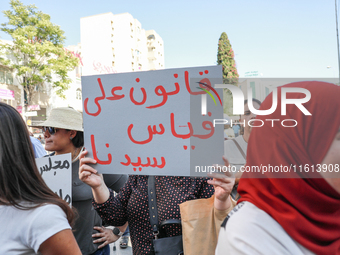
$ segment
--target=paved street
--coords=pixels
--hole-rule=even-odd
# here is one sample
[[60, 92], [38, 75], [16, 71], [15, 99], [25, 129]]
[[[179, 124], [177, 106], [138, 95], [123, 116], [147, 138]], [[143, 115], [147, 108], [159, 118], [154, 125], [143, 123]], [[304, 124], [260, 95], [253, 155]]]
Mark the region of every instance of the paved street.
[[130, 238], [129, 239], [128, 247], [124, 249], [121, 249], [119, 245], [120, 243], [120, 238], [119, 241], [118, 239], [116, 243], [110, 244], [110, 254], [113, 255], [132, 255], [132, 248]]

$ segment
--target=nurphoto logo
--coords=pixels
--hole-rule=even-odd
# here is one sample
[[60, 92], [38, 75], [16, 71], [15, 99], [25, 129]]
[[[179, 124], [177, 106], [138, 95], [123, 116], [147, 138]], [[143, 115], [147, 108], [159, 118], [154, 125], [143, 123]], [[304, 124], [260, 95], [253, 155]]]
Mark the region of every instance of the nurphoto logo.
[[[311, 94], [308, 90], [303, 88], [287, 87], [281, 87], [281, 114], [282, 116], [286, 115], [286, 106], [289, 104], [293, 104], [305, 115], [313, 115], [302, 105], [308, 102], [311, 98]], [[232, 94], [233, 98], [233, 115], [244, 115], [244, 94], [240, 88], [230, 84], [215, 84], [215, 88], [229, 89]], [[251, 112], [256, 115], [269, 115], [273, 113], [277, 108], [278, 103], [277, 96], [277, 88], [274, 88], [272, 92], [272, 105], [270, 109], [264, 110], [258, 110], [254, 108], [252, 98], [252, 88], [248, 88], [248, 107]], [[208, 93], [216, 105], [216, 101], [214, 97], [211, 92], [206, 89], [198, 87], [200, 89], [206, 92], [206, 94], [201, 94], [201, 114], [206, 116], [207, 112], [207, 95]], [[298, 124], [296, 120], [292, 119], [288, 119], [281, 121], [282, 126], [287, 127], [293, 127]], [[260, 127], [264, 125], [264, 122], [261, 120], [251, 119], [247, 125], [254, 127]], [[303, 98], [299, 98], [291, 99], [287, 98], [287, 93], [301, 93], [306, 96]], [[216, 124], [233, 124], [231, 119], [231, 123], [228, 123], [228, 120], [224, 119], [214, 119], [214, 128]], [[200, 83], [208, 88], [214, 92], [217, 96], [222, 106], [222, 102], [218, 94], [215, 89], [208, 85], [204, 83]], [[261, 125], [255, 126], [251, 124], [256, 121], [260, 121]], [[272, 121], [272, 128], [274, 125], [274, 121], [279, 121], [274, 119], [269, 119], [265, 121]], [[293, 123], [294, 121], [294, 125], [285, 125], [284, 123], [288, 121]]]

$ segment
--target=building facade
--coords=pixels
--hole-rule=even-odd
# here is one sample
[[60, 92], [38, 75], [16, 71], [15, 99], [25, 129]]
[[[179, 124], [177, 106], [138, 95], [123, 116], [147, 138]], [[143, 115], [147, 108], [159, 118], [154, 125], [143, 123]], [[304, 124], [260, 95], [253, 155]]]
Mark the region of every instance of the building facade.
[[82, 71], [82, 75], [89, 75], [110, 73], [155, 70], [164, 68], [164, 46], [162, 38], [153, 30], [145, 31], [142, 27], [141, 23], [129, 13], [115, 14], [109, 13], [100, 14], [81, 18], [80, 22], [81, 36], [81, 51], [84, 65]]
[[[34, 126], [44, 121], [48, 117], [51, 110], [57, 107], [72, 107], [82, 113], [82, 104], [81, 75], [87, 75], [104, 74], [122, 72], [142, 71], [164, 69], [164, 44], [162, 38], [153, 30], [145, 31], [139, 21], [133, 18], [131, 14], [125, 13], [113, 15], [112, 12], [81, 18], [80, 22], [81, 28], [81, 41], [78, 45], [65, 47], [65, 50], [71, 52], [75, 57], [79, 58], [79, 66], [67, 74], [72, 81], [68, 90], [64, 91], [65, 98], [58, 97], [51, 84], [45, 82], [42, 87], [36, 89], [29, 106], [25, 101], [25, 93], [23, 88], [19, 82], [14, 71], [5, 66], [0, 65], [0, 101], [4, 102], [16, 108], [22, 115], [29, 126]], [[6, 40], [0, 40], [0, 43], [9, 44], [13, 42]], [[10, 58], [14, 57], [10, 55], [3, 56], [1, 57]]]

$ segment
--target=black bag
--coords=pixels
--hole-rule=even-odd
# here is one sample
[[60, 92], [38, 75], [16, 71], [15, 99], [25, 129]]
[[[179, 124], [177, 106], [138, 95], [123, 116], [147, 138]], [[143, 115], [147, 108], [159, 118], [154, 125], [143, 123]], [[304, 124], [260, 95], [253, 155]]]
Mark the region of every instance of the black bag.
[[181, 221], [177, 219], [171, 219], [163, 221], [159, 226], [158, 220], [158, 216], [156, 196], [155, 189], [155, 176], [148, 176], [148, 201], [149, 205], [150, 221], [155, 239], [153, 239], [153, 254], [158, 255], [183, 255], [183, 248], [182, 235], [178, 236], [168, 237], [162, 237], [161, 233], [162, 227], [167, 225], [174, 224], [181, 224]]
[[178, 236], [161, 238], [153, 240], [153, 244], [154, 254], [157, 255], [180, 255], [184, 254], [183, 251], [182, 235]]

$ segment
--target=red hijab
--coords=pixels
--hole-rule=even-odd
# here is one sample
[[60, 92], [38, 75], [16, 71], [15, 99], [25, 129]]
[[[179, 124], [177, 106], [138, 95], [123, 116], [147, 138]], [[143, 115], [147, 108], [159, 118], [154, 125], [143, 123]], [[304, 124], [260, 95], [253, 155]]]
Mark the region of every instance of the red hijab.
[[[249, 201], [267, 213], [279, 223], [291, 237], [303, 246], [316, 254], [340, 254], [340, 194], [333, 189], [318, 173], [286, 173], [285, 177], [290, 179], [274, 178], [276, 174], [266, 174], [264, 179], [262, 174], [250, 173], [244, 173], [239, 184], [238, 191], [241, 196], [239, 202]], [[249, 141], [247, 155], [247, 166], [272, 165], [270, 166], [311, 165], [320, 164], [328, 151], [340, 126], [340, 87], [329, 83], [312, 81], [310, 82], [300, 82], [289, 84], [282, 87], [298, 87], [308, 89], [311, 94], [311, 99], [303, 105], [313, 116], [306, 116], [294, 105], [287, 105], [287, 115], [281, 116], [281, 86], [278, 90], [278, 107], [273, 114], [265, 116], [259, 116], [255, 117], [266, 122], [263, 127], [253, 128]], [[295, 119], [299, 124], [295, 127], [284, 127], [279, 123], [285, 119]], [[260, 109], [269, 109], [273, 103], [271, 93], [263, 102]], [[286, 98], [305, 98], [303, 93], [288, 93]], [[274, 127], [265, 119], [280, 119], [274, 123]], [[298, 178], [300, 177], [315, 177], [313, 178]], [[288, 121], [285, 125], [292, 125]]]

